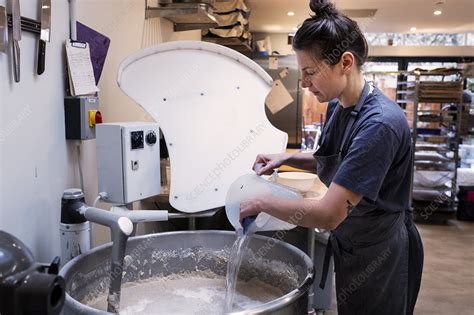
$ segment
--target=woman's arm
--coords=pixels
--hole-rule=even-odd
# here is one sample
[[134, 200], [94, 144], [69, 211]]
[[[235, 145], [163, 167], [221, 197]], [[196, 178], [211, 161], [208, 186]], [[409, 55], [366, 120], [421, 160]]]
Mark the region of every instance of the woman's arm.
[[316, 160], [314, 157], [312, 152], [308, 153], [303, 153], [299, 152], [297, 153], [289, 154], [284, 164], [289, 166], [308, 171], [315, 172], [316, 170]]
[[[316, 161], [312, 153], [284, 153], [280, 154], [262, 154], [258, 155], [254, 164], [253, 168], [257, 173], [259, 175], [270, 175], [273, 171], [273, 169], [278, 168], [283, 165], [286, 165], [300, 169], [315, 172], [316, 170]], [[256, 169], [257, 164], [264, 164], [260, 169]]]
[[264, 196], [242, 202], [240, 208], [240, 219], [250, 216], [254, 216], [261, 212], [265, 212], [284, 221], [300, 226], [310, 228], [320, 228], [330, 230], [335, 229], [348, 215], [352, 210], [361, 200], [362, 196], [355, 193], [346, 188], [335, 183], [332, 183], [324, 197], [320, 200], [309, 199], [295, 200], [291, 200], [279, 198], [272, 196]]

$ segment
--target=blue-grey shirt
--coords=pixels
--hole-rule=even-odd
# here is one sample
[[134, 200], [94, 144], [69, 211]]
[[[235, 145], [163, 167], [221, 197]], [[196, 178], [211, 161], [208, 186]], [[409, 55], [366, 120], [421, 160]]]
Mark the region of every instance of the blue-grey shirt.
[[[412, 143], [410, 130], [404, 113], [398, 105], [389, 99], [378, 89], [375, 89], [369, 94], [351, 130], [348, 147], [343, 154], [343, 159], [332, 181], [364, 197], [353, 212], [354, 216], [363, 216], [380, 214], [388, 212], [399, 212], [409, 209], [410, 186], [412, 167]], [[335, 106], [341, 106], [329, 127], [325, 143], [322, 143], [318, 154], [326, 156], [337, 154], [353, 107], [343, 109], [338, 100], [329, 102], [327, 120], [334, 112]]]

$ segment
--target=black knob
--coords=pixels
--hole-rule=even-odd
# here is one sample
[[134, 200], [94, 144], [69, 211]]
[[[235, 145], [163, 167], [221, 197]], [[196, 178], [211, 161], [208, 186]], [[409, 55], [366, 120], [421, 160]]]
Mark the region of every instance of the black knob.
[[132, 131], [131, 134], [131, 150], [143, 149], [144, 147], [144, 132], [142, 131]]
[[149, 131], [146, 136], [146, 142], [148, 145], [152, 145], [156, 144], [157, 140], [157, 137], [155, 132], [153, 131]]

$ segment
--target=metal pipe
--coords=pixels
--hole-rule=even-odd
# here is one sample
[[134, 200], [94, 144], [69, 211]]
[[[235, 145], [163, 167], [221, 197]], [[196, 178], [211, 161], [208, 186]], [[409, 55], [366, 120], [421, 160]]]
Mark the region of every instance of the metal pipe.
[[111, 208], [111, 212], [121, 215], [130, 219], [133, 223], [146, 222], [150, 222], [167, 221], [171, 219], [181, 219], [202, 218], [206, 218], [214, 216], [220, 209], [220, 208], [204, 211], [196, 213], [171, 213], [166, 210], [130, 210], [125, 208], [121, 206], [115, 206]]
[[120, 309], [121, 287], [122, 281], [123, 265], [125, 254], [126, 247], [128, 236], [122, 233], [112, 230], [112, 237], [113, 241], [112, 252], [111, 273], [110, 280], [109, 292], [107, 300], [107, 308], [108, 312], [119, 313]]
[[134, 223], [145, 222], [149, 222], [168, 221], [168, 210], [130, 210], [124, 207], [119, 206], [115, 206], [111, 208], [111, 212], [121, 215], [130, 219]]
[[[308, 254], [313, 262], [315, 261], [315, 251], [316, 233], [314, 228], [309, 228], [308, 231], [308, 249], [307, 247]], [[313, 304], [314, 298], [314, 285], [309, 286], [308, 295], [308, 312], [310, 312], [314, 311], [314, 302]]]
[[91, 207], [84, 206], [77, 210], [89, 221], [103, 225], [109, 227], [112, 231], [112, 233], [117, 232], [123, 233], [128, 236], [132, 233], [133, 227], [131, 220], [126, 217], [116, 213], [102, 209]]
[[70, 39], [75, 41], [77, 39], [76, 17], [76, 0], [68, 0], [69, 2], [69, 6], [70, 26]]

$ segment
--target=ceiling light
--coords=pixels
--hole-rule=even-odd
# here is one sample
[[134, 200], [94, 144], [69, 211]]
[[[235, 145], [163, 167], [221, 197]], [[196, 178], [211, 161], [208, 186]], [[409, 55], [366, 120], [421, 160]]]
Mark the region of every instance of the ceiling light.
[[294, 16], [295, 14], [295, 12], [291, 11], [287, 12], [287, 15], [290, 16]]
[[410, 30], [412, 32], [416, 32], [417, 28], [415, 27], [411, 27]]
[[437, 16], [438, 16], [442, 14], [442, 11], [441, 10], [437, 10], [432, 13]]

